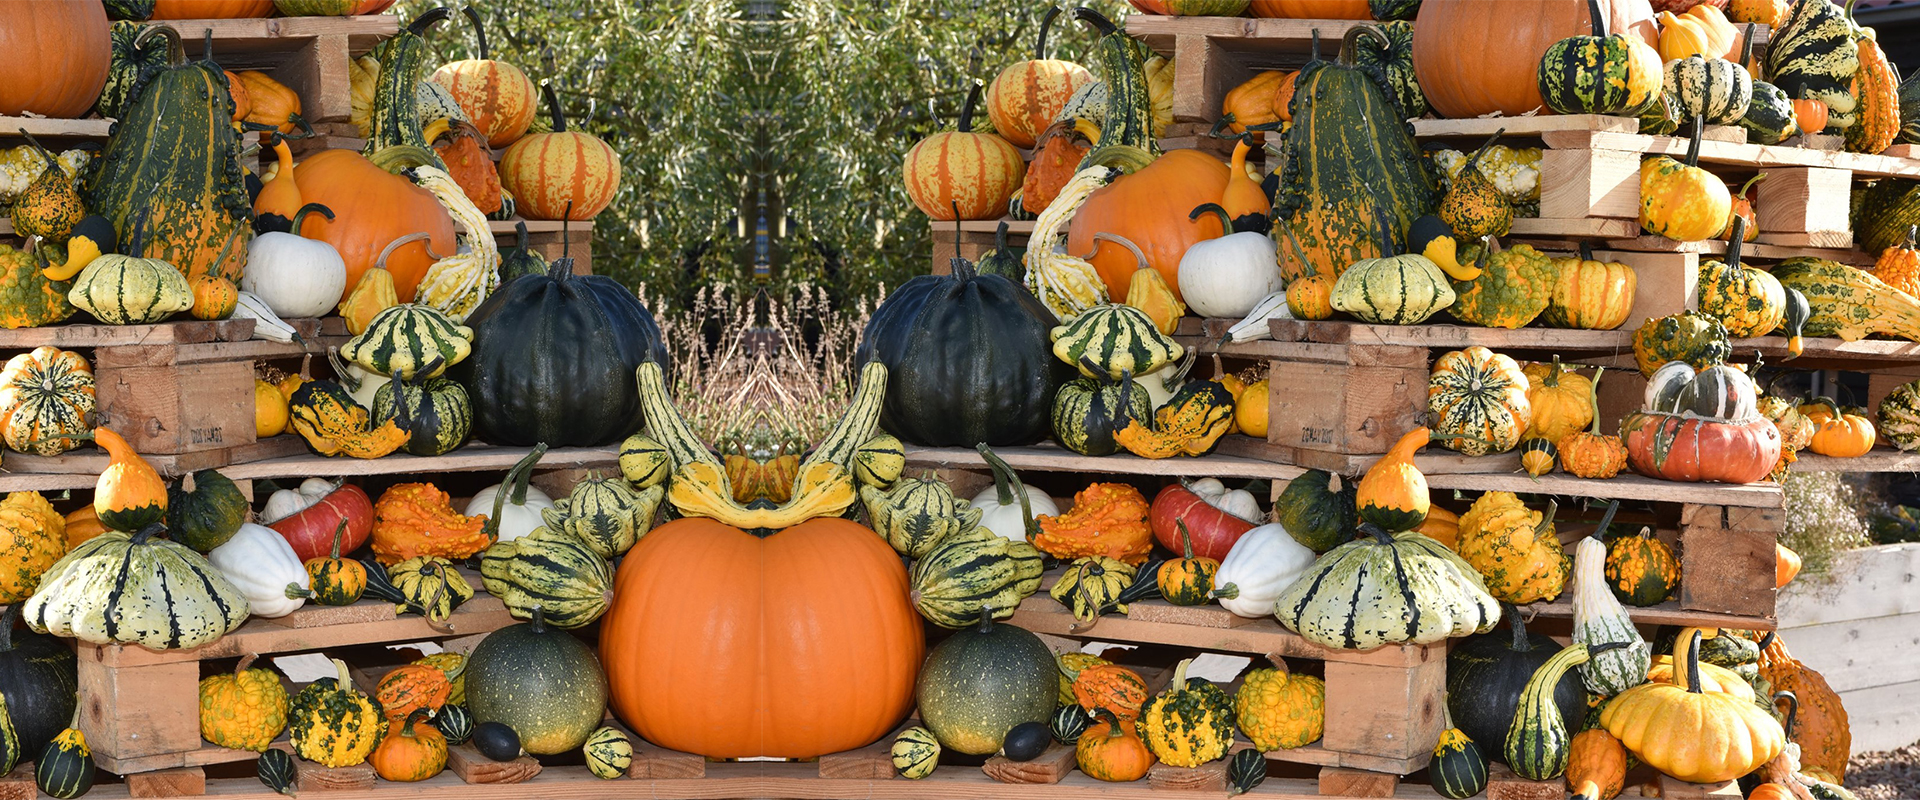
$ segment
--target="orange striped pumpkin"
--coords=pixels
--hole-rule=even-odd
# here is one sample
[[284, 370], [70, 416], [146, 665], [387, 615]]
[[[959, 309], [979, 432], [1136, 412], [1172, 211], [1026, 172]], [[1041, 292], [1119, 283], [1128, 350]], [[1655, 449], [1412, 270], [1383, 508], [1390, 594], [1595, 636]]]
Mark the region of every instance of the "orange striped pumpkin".
[[1075, 91], [1093, 80], [1091, 73], [1080, 65], [1069, 61], [1047, 58], [1047, 36], [1060, 9], [1058, 5], [1049, 8], [1041, 24], [1033, 59], [1013, 63], [1002, 70], [986, 90], [987, 110], [997, 133], [1017, 147], [1030, 149], [1058, 115]]
[[490, 51], [482, 23], [477, 12], [470, 4], [463, 9], [475, 33], [479, 58], [456, 61], [441, 66], [430, 76], [430, 80], [446, 89], [477, 130], [486, 136], [488, 145], [496, 148], [508, 146], [525, 134], [532, 121], [537, 103], [535, 86], [522, 70], [510, 63], [490, 59]]
[[501, 185], [514, 196], [519, 214], [529, 219], [557, 220], [564, 218], [579, 221], [593, 218], [611, 202], [619, 186], [621, 171], [618, 155], [607, 143], [590, 134], [567, 130], [566, 120], [551, 85], [543, 81], [541, 88], [547, 99], [553, 120], [553, 132], [523, 136], [506, 150], [499, 165]]
[[982, 89], [976, 82], [966, 101], [956, 131], [932, 134], [916, 144], [906, 153], [903, 170], [907, 193], [918, 208], [934, 220], [953, 221], [957, 210], [960, 219], [993, 219], [1003, 215], [1014, 192], [1021, 186], [1026, 168], [1018, 149], [997, 134], [972, 132], [972, 117]]

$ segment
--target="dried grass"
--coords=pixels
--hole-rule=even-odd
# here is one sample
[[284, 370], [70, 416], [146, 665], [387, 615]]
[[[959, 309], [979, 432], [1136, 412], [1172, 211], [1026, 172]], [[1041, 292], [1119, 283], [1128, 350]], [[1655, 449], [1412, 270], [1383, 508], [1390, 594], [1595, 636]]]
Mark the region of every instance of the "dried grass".
[[1781, 543], [1796, 552], [1802, 559], [1802, 573], [1796, 580], [1819, 584], [1830, 583], [1830, 570], [1837, 557], [1844, 551], [1872, 544], [1861, 513], [1862, 503], [1855, 490], [1839, 473], [1789, 471], [1782, 483], [1787, 520], [1786, 532], [1781, 536]]

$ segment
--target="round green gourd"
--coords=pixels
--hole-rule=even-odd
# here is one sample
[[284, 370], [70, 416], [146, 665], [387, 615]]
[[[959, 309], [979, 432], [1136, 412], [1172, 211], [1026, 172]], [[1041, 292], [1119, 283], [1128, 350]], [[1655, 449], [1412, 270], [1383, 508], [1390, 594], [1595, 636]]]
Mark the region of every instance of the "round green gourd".
[[1067, 324], [1052, 329], [1053, 353], [1062, 361], [1076, 366], [1084, 377], [1102, 377], [1120, 381], [1126, 374], [1145, 375], [1181, 358], [1184, 347], [1159, 331], [1143, 310], [1123, 304], [1103, 304], [1087, 310]]
[[1059, 707], [1054, 713], [1049, 725], [1052, 737], [1061, 744], [1074, 745], [1093, 721], [1088, 713], [1077, 704], [1069, 703]]
[[1752, 100], [1752, 79], [1745, 69], [1725, 59], [1707, 59], [1697, 54], [1667, 62], [1664, 72], [1663, 92], [1673, 96], [1681, 120], [1703, 115], [1708, 125], [1733, 125], [1743, 118]]
[[411, 434], [408, 443], [401, 448], [411, 454], [426, 457], [439, 456], [457, 449], [466, 443], [472, 430], [473, 407], [461, 384], [445, 378], [430, 378], [401, 384], [401, 402], [396, 405], [394, 383], [390, 381], [382, 382], [375, 394], [371, 411], [373, 423], [376, 427], [398, 417], [410, 422], [408, 428]]
[[1274, 504], [1275, 518], [1295, 540], [1319, 553], [1324, 553], [1349, 540], [1358, 523], [1356, 502], [1357, 482], [1319, 470], [1309, 470], [1289, 482]]
[[503, 723], [519, 736], [521, 747], [534, 755], [552, 755], [572, 750], [584, 744], [603, 719], [607, 696], [607, 681], [593, 650], [571, 634], [550, 628], [537, 606], [532, 620], [490, 633], [470, 654], [465, 675], [469, 708], [480, 725], [492, 722]]
[[[1021, 601], [1039, 587], [1034, 578], [1040, 570], [1039, 554], [1023, 542], [1017, 543], [996, 535], [977, 535], [981, 529], [973, 528], [967, 534], [951, 536], [914, 562], [908, 579], [915, 608], [928, 620], [944, 628], [957, 630], [975, 625], [989, 608], [997, 620], [1011, 617]], [[1024, 563], [1021, 556], [1032, 555]]]
[[483, 552], [480, 570], [486, 592], [499, 598], [517, 619], [544, 619], [543, 624], [563, 629], [579, 628], [596, 620], [607, 610], [612, 595], [613, 567], [577, 537], [542, 526], [520, 538], [496, 543]]
[[1752, 85], [1752, 96], [1746, 112], [1736, 124], [1747, 130], [1749, 143], [1775, 145], [1799, 132], [1797, 126], [1791, 99], [1779, 88], [1772, 84], [1755, 80]]
[[170, 485], [168, 491], [167, 524], [169, 538], [204, 553], [226, 542], [246, 520], [251, 505], [234, 483], [216, 470], [210, 469], [193, 473]]
[[55, 737], [39, 754], [34, 771], [36, 785], [45, 794], [63, 800], [71, 800], [87, 793], [93, 785], [95, 768], [85, 736], [78, 727], [78, 711], [73, 724]]
[[633, 760], [634, 752], [631, 740], [623, 731], [606, 725], [595, 731], [581, 747], [589, 770], [597, 777], [604, 780], [611, 780], [624, 777]]
[[1541, 58], [1537, 73], [1537, 86], [1546, 105], [1555, 112], [1563, 114], [1612, 114], [1627, 110], [1640, 99], [1631, 97], [1630, 76], [1633, 53], [1625, 35], [1607, 35], [1605, 16], [1597, 2], [1590, 1], [1591, 35], [1568, 37], [1550, 45]]
[[1442, 732], [1429, 766], [1429, 782], [1438, 793], [1453, 800], [1460, 800], [1477, 795], [1484, 791], [1489, 781], [1488, 764], [1477, 743], [1458, 728], [1450, 727]]
[[466, 744], [472, 737], [474, 732], [474, 723], [471, 713], [465, 706], [456, 704], [450, 702], [442, 707], [434, 717], [434, 723], [450, 745]]
[[[1366, 36], [1355, 40], [1353, 59], [1356, 65], [1378, 69], [1403, 120], [1423, 117], [1430, 108], [1417, 79], [1412, 56], [1413, 24], [1410, 13], [1407, 19], [1383, 22], [1376, 26], [1384, 35], [1384, 40]], [[1394, 19], [1389, 17], [1375, 17], [1379, 19]]]
[[942, 747], [932, 733], [923, 727], [915, 726], [903, 731], [891, 745], [890, 754], [892, 764], [902, 777], [917, 780], [930, 776], [937, 766]]
[[363, 368], [382, 375], [397, 375], [403, 380], [438, 377], [449, 367], [464, 360], [470, 354], [473, 329], [455, 323], [438, 309], [418, 304], [399, 304], [383, 310], [370, 321], [366, 329], [341, 347], [339, 355]]
[[[1098, 456], [1113, 455], [1121, 448], [1114, 439], [1116, 424], [1125, 419], [1149, 419], [1152, 414], [1151, 396], [1145, 387], [1134, 381], [1108, 381], [1102, 378], [1077, 378], [1062, 386], [1056, 394], [1052, 410], [1052, 425], [1055, 437], [1064, 447], [1082, 455]], [[1127, 409], [1120, 409], [1124, 397]]]
[[922, 719], [943, 747], [968, 755], [985, 755], [1000, 751], [1005, 733], [1020, 722], [1047, 722], [1054, 712], [1057, 690], [1057, 666], [1050, 651], [1034, 634], [1013, 625], [995, 622], [985, 615], [979, 624], [945, 639], [930, 652], [917, 681], [916, 694]]
[[260, 782], [276, 793], [294, 797], [297, 785], [297, 767], [291, 755], [284, 750], [269, 748], [260, 755], [256, 762], [257, 775]]
[[1655, 371], [1668, 362], [1683, 361], [1697, 369], [1722, 363], [1733, 353], [1726, 327], [1715, 317], [1694, 312], [1682, 313], [1649, 319], [1633, 334], [1633, 347], [1637, 363], [1643, 375], [1651, 377]]

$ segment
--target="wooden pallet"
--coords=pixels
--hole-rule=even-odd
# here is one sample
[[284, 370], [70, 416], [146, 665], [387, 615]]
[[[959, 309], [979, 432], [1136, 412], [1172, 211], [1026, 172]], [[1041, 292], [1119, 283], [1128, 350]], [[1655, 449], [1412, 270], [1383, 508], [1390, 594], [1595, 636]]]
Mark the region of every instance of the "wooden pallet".
[[351, 114], [351, 90], [347, 60], [370, 52], [377, 43], [398, 33], [401, 19], [395, 15], [383, 14], [352, 17], [301, 17], [257, 19], [187, 20], [155, 21], [179, 30], [189, 58], [200, 58], [204, 52], [203, 31], [213, 31], [213, 57], [227, 71], [259, 70], [295, 91], [301, 99], [302, 116], [312, 122], [345, 122]]
[[[950, 260], [956, 255], [973, 262], [995, 247], [995, 236], [1000, 220], [931, 221], [931, 239], [933, 243], [932, 275], [944, 275], [950, 273]], [[1032, 233], [1034, 221], [1007, 219], [1009, 245], [1024, 248]], [[956, 249], [956, 225], [959, 230]]]

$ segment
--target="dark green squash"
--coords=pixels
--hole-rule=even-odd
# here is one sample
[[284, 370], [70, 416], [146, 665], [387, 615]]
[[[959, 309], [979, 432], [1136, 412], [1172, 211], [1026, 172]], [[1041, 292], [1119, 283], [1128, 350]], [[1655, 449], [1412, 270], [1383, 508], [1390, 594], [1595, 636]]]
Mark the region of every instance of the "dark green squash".
[[1055, 391], [1076, 372], [1053, 354], [1049, 333], [1058, 324], [1055, 315], [1020, 285], [998, 275], [979, 274], [965, 259], [955, 259], [951, 275], [919, 275], [891, 293], [874, 313], [863, 332], [854, 359], [855, 370], [874, 360], [888, 367], [887, 392], [880, 419], [881, 428], [910, 444], [972, 448], [983, 442], [993, 447], [1033, 444], [1047, 436]]
[[269, 748], [263, 752], [256, 761], [256, 772], [260, 782], [276, 793], [290, 797], [296, 796], [298, 774], [297, 767], [291, 754], [284, 750]]
[[[473, 424], [473, 408], [465, 389], [457, 382], [443, 377], [423, 378], [417, 375], [413, 381], [384, 383], [376, 392], [371, 411], [375, 427], [399, 416], [409, 422], [410, 439], [401, 449], [414, 455], [430, 457], [442, 455], [459, 448], [468, 440]], [[395, 404], [396, 386], [401, 401]]]
[[1236, 752], [1229, 760], [1228, 769], [1228, 780], [1230, 795], [1237, 795], [1249, 793], [1263, 783], [1267, 777], [1267, 765], [1265, 755], [1256, 749], [1250, 748]]
[[1016, 762], [1027, 762], [1039, 757], [1051, 743], [1051, 735], [1048, 722], [1022, 722], [1012, 727], [1004, 738], [1001, 752], [1008, 760]]
[[193, 473], [168, 486], [167, 525], [168, 537], [204, 554], [229, 540], [246, 520], [251, 504], [232, 481], [216, 470], [208, 469]]
[[572, 635], [546, 625], [543, 612], [536, 607], [531, 621], [504, 628], [488, 635], [469, 655], [465, 675], [468, 708], [479, 723], [474, 733], [477, 742], [486, 723], [501, 722], [518, 734], [521, 746], [534, 755], [552, 755], [579, 748], [601, 724], [607, 699], [607, 681], [593, 650]]
[[528, 229], [525, 220], [516, 221], [516, 245], [514, 249], [501, 254], [499, 269], [502, 286], [512, 282], [517, 278], [529, 275], [544, 275], [548, 270], [548, 265], [539, 254], [531, 249]]
[[111, 52], [108, 75], [95, 108], [103, 117], [117, 118], [124, 109], [131, 94], [143, 71], [160, 69], [167, 64], [168, 52], [164, 42], [151, 39], [136, 45], [136, 40], [145, 26], [141, 22], [121, 20], [112, 23], [110, 29]]
[[1749, 142], [1759, 144], [1777, 144], [1797, 132], [1794, 113], [1791, 99], [1778, 87], [1762, 81], [1754, 81], [1752, 85], [1752, 96], [1746, 113], [1736, 124], [1748, 131]]
[[[1292, 105], [1293, 127], [1282, 143], [1286, 159], [1275, 197], [1273, 216], [1282, 272], [1289, 276], [1313, 273], [1333, 277], [1360, 259], [1380, 257], [1376, 213], [1388, 216], [1396, 248], [1402, 252], [1412, 221], [1434, 210], [1441, 196], [1438, 181], [1428, 159], [1423, 158], [1380, 70], [1356, 65], [1349, 60], [1330, 61], [1319, 58], [1319, 42], [1316, 34], [1313, 60], [1296, 75]], [[1342, 50], [1351, 54], [1362, 36], [1386, 40], [1387, 35], [1374, 26], [1360, 25], [1349, 30]]]
[[1915, 70], [1906, 76], [1897, 87], [1898, 107], [1898, 118], [1901, 123], [1897, 141], [1901, 143], [1920, 144], [1920, 70]]
[[1882, 253], [1886, 248], [1903, 244], [1908, 230], [1920, 222], [1920, 180], [1890, 178], [1877, 181], [1863, 189], [1856, 189], [1851, 193], [1856, 205], [1851, 212], [1853, 231], [1859, 248], [1869, 253]]
[[[1586, 644], [1576, 643], [1561, 649], [1536, 671], [1525, 686], [1506, 738], [1505, 759], [1515, 773], [1530, 780], [1542, 781], [1557, 778], [1565, 773], [1571, 756], [1571, 734], [1565, 722], [1569, 719], [1582, 719], [1582, 714], [1566, 715], [1555, 700], [1558, 688], [1574, 667], [1587, 662], [1592, 654], [1627, 646], [1625, 642], [1610, 642], [1589, 648]], [[1579, 710], [1586, 709], [1584, 699]]]
[[165, 261], [189, 276], [201, 275], [219, 263], [227, 274], [239, 275], [251, 230], [251, 204], [239, 162], [241, 143], [232, 123], [234, 105], [225, 71], [211, 60], [187, 62], [178, 33], [168, 26], [150, 26], [135, 39], [135, 47], [156, 47], [166, 52], [166, 65], [143, 67], [101, 157], [88, 166], [80, 193], [87, 209], [113, 221], [119, 240], [128, 242], [136, 217], [144, 213], [144, 248], [133, 255]]
[[[1454, 725], [1474, 741], [1505, 754], [1508, 732], [1525, 689], [1535, 672], [1556, 654], [1560, 646], [1548, 636], [1527, 632], [1524, 621], [1511, 605], [1504, 605], [1504, 614], [1511, 630], [1472, 635], [1455, 643], [1447, 659], [1447, 703]], [[1580, 719], [1586, 707], [1586, 692], [1577, 674], [1567, 674], [1556, 682], [1552, 699], [1564, 718]]]
[[917, 682], [916, 695], [922, 720], [944, 748], [970, 755], [985, 755], [1000, 751], [1007, 731], [1024, 722], [1049, 722], [1055, 710], [1058, 690], [1058, 668], [1050, 651], [1034, 634], [1013, 625], [993, 622], [991, 614], [983, 614], [980, 624], [946, 638], [929, 653]]
[[1630, 97], [1630, 69], [1634, 56], [1628, 35], [1608, 35], [1607, 18], [1596, 0], [1588, 0], [1591, 35], [1569, 37], [1550, 45], [1541, 59], [1537, 75], [1537, 86], [1547, 106], [1555, 112], [1565, 114], [1613, 114], [1642, 105], [1647, 99]]
[[434, 717], [434, 723], [450, 745], [459, 745], [467, 743], [474, 735], [475, 727], [471, 712], [463, 705], [449, 703], [441, 708]]
[[93, 785], [95, 768], [85, 736], [78, 727], [78, 710], [76, 710], [71, 723], [61, 731], [40, 751], [35, 768], [35, 783], [43, 793], [61, 800], [71, 800], [87, 793]]
[[145, 21], [151, 17], [155, 4], [155, 0], [104, 0], [104, 5], [108, 15], [109, 19], [119, 21]]
[[525, 753], [518, 735], [510, 726], [499, 722], [483, 722], [474, 728], [471, 740], [479, 751], [489, 759], [498, 762], [512, 761]]
[[1295, 540], [1319, 553], [1324, 553], [1352, 539], [1358, 523], [1356, 494], [1358, 482], [1318, 470], [1308, 470], [1288, 483], [1274, 504], [1275, 518]]
[[1852, 79], [1859, 66], [1855, 40], [1857, 30], [1849, 17], [1850, 3], [1819, 2], [1815, 0], [1794, 0], [1783, 18], [1777, 20], [1767, 47], [1764, 74], [1789, 97], [1795, 99], [1819, 99], [1829, 106], [1828, 131], [1839, 131], [1851, 126], [1857, 102], [1852, 93]]
[[73, 716], [77, 698], [77, 660], [73, 648], [57, 637], [15, 627], [22, 603], [9, 605], [0, 617], [0, 693], [6, 700], [6, 723], [12, 727], [19, 754], [37, 754], [64, 728]]
[[416, 102], [424, 66], [433, 54], [422, 37], [428, 29], [451, 16], [452, 7], [436, 7], [423, 12], [394, 36], [380, 45], [380, 71], [376, 78], [373, 111], [369, 121], [370, 130], [363, 154], [371, 156], [388, 147], [409, 146], [421, 148], [433, 167], [445, 169], [445, 165], [424, 136]]
[[1716, 317], [1691, 311], [1655, 318], [1650, 318], [1635, 331], [1632, 339], [1635, 356], [1642, 374], [1649, 377], [1662, 365], [1672, 361], [1683, 361], [1698, 369], [1723, 363], [1732, 355], [1732, 346], [1725, 326]]
[[1681, 122], [1680, 111], [1673, 97], [1663, 92], [1657, 93], [1647, 106], [1639, 111], [1639, 125], [1638, 132], [1642, 134], [1670, 135], [1679, 129]]
[[1116, 147], [1136, 148], [1154, 156], [1159, 152], [1153, 121], [1151, 94], [1144, 65], [1151, 53], [1142, 40], [1131, 37], [1121, 28], [1092, 8], [1082, 6], [1074, 9], [1074, 19], [1092, 28], [1096, 43], [1090, 55], [1092, 69], [1100, 75], [1105, 86], [1107, 100], [1097, 146], [1090, 149], [1075, 171], [1097, 165]]
[[1428, 768], [1430, 783], [1439, 794], [1453, 800], [1462, 800], [1479, 794], [1485, 790], [1489, 781], [1488, 762], [1476, 742], [1458, 728], [1450, 726], [1442, 732]]
[[980, 256], [975, 269], [981, 274], [990, 274], [999, 275], [1017, 283], [1024, 281], [1025, 269], [1023, 261], [1025, 248], [1011, 246], [1008, 241], [1008, 221], [1001, 220], [995, 232], [995, 247]]
[[[1145, 387], [1129, 380], [1113, 381], [1102, 378], [1083, 377], [1072, 380], [1058, 390], [1053, 403], [1052, 426], [1055, 438], [1068, 449], [1083, 455], [1098, 456], [1112, 455], [1120, 450], [1113, 434], [1129, 419], [1150, 419], [1152, 412], [1152, 399]], [[1125, 397], [1127, 409], [1119, 408]]]
[[[1385, 21], [1378, 26], [1385, 35], [1385, 41], [1371, 37], [1360, 37], [1355, 43], [1354, 61], [1356, 65], [1377, 69], [1400, 112], [1400, 120], [1424, 117], [1428, 110], [1428, 104], [1416, 76], [1412, 57], [1413, 25], [1410, 15], [1399, 21]], [[1417, 8], [1417, 0], [1411, 4]]]
[[1091, 718], [1085, 710], [1076, 704], [1069, 703], [1061, 706], [1055, 711], [1049, 724], [1051, 736], [1061, 744], [1074, 745], [1092, 722]]
[[1369, 0], [1369, 8], [1372, 18], [1379, 21], [1402, 20], [1412, 20], [1416, 18], [1421, 5], [1421, 0]]
[[564, 256], [554, 261], [545, 275], [516, 280], [497, 289], [464, 322], [474, 333], [470, 356], [452, 367], [449, 375], [464, 386], [473, 408], [475, 435], [494, 445], [528, 446], [542, 442], [554, 447], [615, 444], [639, 428], [643, 420], [634, 373], [645, 360], [670, 363], [656, 319], [631, 291], [606, 275], [573, 275], [573, 260]]

